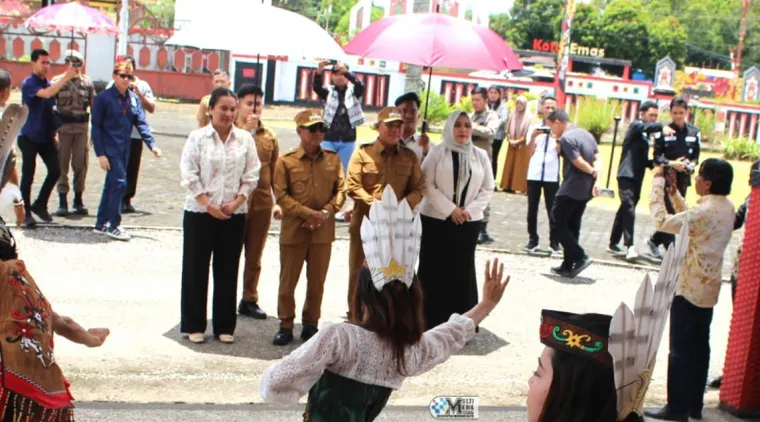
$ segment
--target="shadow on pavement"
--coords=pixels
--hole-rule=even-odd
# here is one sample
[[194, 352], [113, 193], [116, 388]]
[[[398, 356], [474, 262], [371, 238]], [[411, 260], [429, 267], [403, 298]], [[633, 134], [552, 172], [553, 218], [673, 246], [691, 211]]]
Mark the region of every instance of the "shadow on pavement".
[[569, 278], [563, 277], [553, 274], [542, 273], [542, 276], [563, 284], [578, 285], [586, 285], [595, 284], [596, 280], [590, 278], [582, 277]]
[[93, 233], [91, 228], [87, 228], [63, 230], [61, 226], [53, 224], [45, 226], [39, 225], [35, 228], [22, 228], [24, 236], [34, 239], [57, 243], [70, 244], [94, 244], [109, 243], [115, 241], [104, 235]]
[[265, 320], [258, 320], [238, 315], [236, 329], [234, 334], [235, 344], [224, 344], [218, 341], [213, 335], [212, 320], [207, 321], [206, 342], [202, 344], [195, 344], [190, 342], [185, 334], [180, 333], [178, 324], [165, 333], [164, 336], [195, 352], [263, 360], [277, 360], [282, 358], [304, 343], [300, 338], [302, 325], [297, 323], [293, 331], [294, 339], [288, 346], [274, 346], [272, 341], [279, 328], [279, 320], [271, 316]]
[[475, 356], [485, 356], [501, 348], [509, 345], [510, 343], [486, 329], [480, 326], [479, 331], [471, 341], [467, 343], [463, 349], [454, 355]]

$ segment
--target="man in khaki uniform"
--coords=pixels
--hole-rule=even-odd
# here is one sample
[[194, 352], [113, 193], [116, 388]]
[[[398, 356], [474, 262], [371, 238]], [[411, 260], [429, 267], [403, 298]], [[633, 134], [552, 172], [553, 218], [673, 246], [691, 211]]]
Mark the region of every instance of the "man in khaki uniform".
[[[210, 123], [209, 110], [209, 101], [211, 96], [209, 94], [202, 98], [196, 113], [196, 119], [199, 123], [199, 127], [204, 127]], [[212, 91], [218, 88], [230, 88], [231, 82], [229, 75], [226, 71], [219, 69], [214, 71], [212, 81]]]
[[357, 310], [353, 308], [353, 299], [358, 281], [358, 275], [365, 258], [360, 231], [362, 222], [374, 200], [382, 198], [382, 192], [386, 185], [391, 185], [399, 201], [405, 199], [413, 210], [423, 199], [424, 183], [419, 160], [414, 152], [400, 143], [403, 120], [401, 111], [395, 107], [387, 107], [378, 112], [378, 122], [374, 125], [378, 131], [378, 137], [374, 142], [362, 145], [355, 150], [349, 162], [347, 194], [356, 201], [350, 224], [349, 281], [348, 300], [349, 308], [348, 319], [355, 320]]
[[335, 238], [335, 215], [341, 208], [345, 200], [344, 171], [338, 154], [321, 148], [326, 126], [320, 110], [312, 109], [301, 112], [296, 116], [297, 132], [301, 140], [300, 146], [279, 159], [276, 164], [273, 186], [278, 205], [282, 208], [283, 216], [280, 239], [281, 268], [278, 301], [278, 314], [280, 321], [280, 328], [273, 341], [274, 345], [285, 345], [293, 340], [293, 327], [295, 315], [295, 303], [294, 294], [304, 261], [307, 262], [307, 286], [306, 301], [303, 309], [301, 338], [305, 341], [318, 332], [317, 325], [320, 317], [324, 283], [329, 265], [332, 243]]
[[[87, 215], [88, 211], [83, 202], [82, 196], [85, 186], [88, 162], [88, 154], [89, 110], [93, 103], [95, 95], [94, 85], [88, 76], [82, 72], [83, 60], [82, 54], [75, 50], [68, 50], [65, 54], [65, 61], [77, 70], [76, 75], [63, 86], [56, 96], [57, 104], [57, 113], [62, 123], [58, 131], [58, 138], [59, 160], [61, 172], [57, 185], [59, 196], [59, 207], [55, 213], [56, 216], [65, 216], [69, 213], [67, 197], [70, 187], [68, 177], [70, 164], [73, 170], [74, 200], [73, 204], [74, 214]], [[51, 82], [55, 83], [65, 75], [58, 75]]]
[[[492, 146], [494, 138], [499, 129], [500, 124], [500, 120], [497, 113], [488, 107], [488, 89], [481, 87], [472, 91], [471, 95], [473, 112], [470, 116], [472, 124], [472, 141], [475, 146], [486, 151], [489, 158], [492, 157]], [[484, 211], [484, 217], [482, 221], [481, 231], [479, 235], [478, 244], [486, 244], [494, 242], [494, 240], [487, 231], [487, 227], [490, 215], [490, 203]]]
[[261, 271], [261, 261], [274, 209], [275, 218], [282, 219], [282, 212], [279, 206], [274, 206], [272, 187], [275, 166], [279, 155], [279, 147], [276, 133], [262, 125], [261, 118], [263, 92], [259, 87], [249, 84], [240, 87], [237, 93], [239, 100], [236, 126], [252, 132], [261, 164], [259, 183], [256, 188], [249, 197], [248, 212], [246, 217], [244, 281], [243, 295], [238, 308], [239, 314], [259, 319], [266, 319], [267, 315], [258, 305], [258, 296], [257, 287]]

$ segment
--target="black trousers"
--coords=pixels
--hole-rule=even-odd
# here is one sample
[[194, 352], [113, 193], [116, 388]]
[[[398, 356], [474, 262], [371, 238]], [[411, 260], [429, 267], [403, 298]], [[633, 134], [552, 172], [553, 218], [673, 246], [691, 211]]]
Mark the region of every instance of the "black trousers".
[[[22, 155], [22, 172], [20, 184], [20, 190], [24, 201], [27, 206], [27, 213], [30, 213], [29, 206], [35, 206], [46, 209], [51, 194], [60, 176], [60, 165], [56, 146], [52, 137], [48, 142], [42, 143], [34, 143], [25, 136], [20, 136], [18, 139], [18, 145]], [[47, 174], [39, 191], [37, 199], [33, 204], [31, 201], [31, 190], [36, 169], [36, 160], [38, 155], [41, 157], [47, 169]]]
[[555, 197], [552, 212], [551, 222], [553, 231], [555, 232], [558, 240], [562, 246], [564, 254], [562, 266], [569, 268], [575, 263], [585, 258], [586, 254], [584, 250], [579, 243], [579, 237], [582, 219], [588, 200], [576, 200], [565, 195]]
[[143, 139], [131, 139], [129, 159], [127, 169], [127, 189], [123, 201], [126, 203], [130, 203], [131, 199], [135, 196], [143, 149]]
[[703, 399], [708, 374], [710, 353], [710, 327], [713, 316], [713, 308], [701, 308], [694, 305], [682, 296], [676, 296], [673, 301], [670, 314], [670, 348], [668, 364], [668, 380], [667, 384], [669, 409], [676, 413], [698, 412], [702, 410], [704, 403]]
[[[550, 223], [551, 221], [551, 215], [556, 193], [559, 188], [559, 182], [541, 182], [528, 180], [527, 185], [528, 208], [527, 223], [530, 243], [539, 243], [539, 237], [537, 231], [537, 217], [542, 191], [543, 189], [544, 201], [546, 210]], [[550, 224], [550, 245], [556, 245], [558, 241], [553, 225]]]
[[626, 247], [634, 246], [634, 236], [635, 210], [640, 198], [640, 194], [643, 181], [639, 181], [627, 178], [618, 178], [618, 188], [621, 203], [615, 217], [610, 238], [610, 245], [617, 245], [622, 238]]
[[[495, 139], [492, 142], [492, 155], [491, 160], [493, 175], [496, 179], [498, 168], [498, 159], [500, 150], [503, 143], [503, 139], [499, 140]], [[498, 186], [498, 182], [496, 185]]]
[[206, 213], [197, 213], [185, 211], [183, 225], [183, 254], [181, 304], [181, 333], [205, 332], [207, 319], [207, 303], [209, 279], [209, 264], [213, 255], [212, 271], [214, 280], [212, 320], [214, 335], [233, 334], [236, 326], [236, 307], [238, 272], [244, 237], [245, 214], [236, 214], [227, 220], [219, 220]]
[[[657, 231], [652, 235], [650, 239], [652, 243], [658, 246], [663, 245], [666, 249], [675, 241], [675, 235], [668, 233]], [[689, 175], [684, 175], [681, 173], [677, 173], [678, 190], [685, 199], [688, 186]], [[664, 196], [665, 207], [669, 214], [675, 214], [675, 210], [667, 193]], [[667, 179], [666, 178], [665, 188], [667, 192], [668, 186]]]

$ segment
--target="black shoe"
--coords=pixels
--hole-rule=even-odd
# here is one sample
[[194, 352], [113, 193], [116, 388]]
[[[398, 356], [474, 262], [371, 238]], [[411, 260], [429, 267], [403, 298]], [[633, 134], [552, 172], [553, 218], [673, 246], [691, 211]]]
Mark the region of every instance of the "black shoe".
[[316, 326], [310, 325], [304, 325], [301, 332], [301, 338], [303, 341], [307, 341], [312, 337], [318, 332], [318, 328]]
[[572, 270], [569, 268], [563, 263], [563, 264], [557, 267], [555, 267], [551, 268], [551, 271], [555, 274], [559, 276], [569, 278]]
[[626, 253], [626, 250], [620, 247], [619, 245], [615, 244], [609, 244], [607, 248], [607, 252], [616, 255], [621, 255]]
[[648, 417], [661, 420], [673, 421], [684, 422], [688, 422], [688, 414], [678, 414], [671, 412], [667, 406], [663, 407], [663, 408], [655, 410], [645, 410], [644, 414]]
[[479, 244], [489, 244], [494, 242], [494, 239], [490, 236], [486, 230], [482, 230], [479, 236], [478, 243]]
[[523, 251], [530, 253], [536, 252], [538, 249], [538, 242], [530, 241], [529, 242], [523, 249]]
[[46, 208], [44, 208], [36, 204], [33, 204], [30, 209], [31, 212], [36, 215], [42, 220], [45, 222], [51, 222], [54, 220], [53, 219], [51, 215]]
[[279, 346], [283, 346], [288, 344], [294, 340], [292, 329], [284, 328], [280, 328], [276, 334], [273, 340], [273, 344]]
[[28, 228], [32, 228], [36, 227], [37, 223], [33, 216], [32, 217], [31, 213], [27, 212], [25, 218], [24, 223], [24, 227]]
[[650, 253], [654, 258], [658, 259], [662, 259], [662, 255], [659, 248], [659, 245], [654, 244], [651, 239], [647, 239], [647, 244], [650, 249]]
[[88, 211], [87, 207], [83, 204], [82, 197], [82, 193], [77, 193], [79, 194], [75, 194], [75, 198], [73, 204], [74, 214], [79, 215], [84, 215], [84, 216], [88, 215]]
[[256, 303], [252, 302], [248, 302], [241, 300], [239, 304], [238, 311], [239, 314], [257, 319], [263, 320], [267, 318], [266, 314]]
[[718, 389], [721, 387], [722, 381], [722, 375], [708, 380], [707, 385], [708, 387]]
[[689, 418], [699, 420], [703, 420], [702, 411], [690, 411], [689, 414]]
[[132, 203], [124, 202], [122, 205], [122, 214], [136, 213], [136, 209], [130, 204]]
[[555, 243], [550, 245], [550, 251], [553, 257], [554, 256], [561, 257], [563, 253], [562, 249], [558, 243]]
[[569, 277], [572, 278], [576, 277], [578, 275], [584, 270], [590, 266], [593, 261], [594, 260], [590, 257], [586, 256], [585, 258], [580, 261], [576, 262], [573, 267]]
[[55, 215], [60, 217], [64, 217], [68, 215], [68, 207], [66, 194], [59, 194], [59, 208], [56, 210]]

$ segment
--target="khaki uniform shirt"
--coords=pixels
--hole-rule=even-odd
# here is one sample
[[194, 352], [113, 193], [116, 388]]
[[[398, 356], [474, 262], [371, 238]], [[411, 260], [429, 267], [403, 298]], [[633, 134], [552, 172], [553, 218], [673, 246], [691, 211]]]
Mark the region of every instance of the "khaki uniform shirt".
[[279, 154], [279, 147], [277, 137], [274, 131], [261, 126], [254, 135], [257, 151], [261, 165], [259, 176], [259, 181], [257, 186], [250, 196], [249, 210], [263, 210], [272, 209], [274, 205], [272, 193], [272, 182], [274, 178], [275, 167]]
[[199, 123], [199, 127], [204, 127], [210, 123], [210, 119], [208, 114], [209, 108], [210, 95], [207, 95], [202, 98], [197, 111], [196, 118]]
[[[59, 130], [65, 133], [87, 133], [89, 125], [89, 110], [94, 101], [95, 93], [94, 85], [87, 75], [83, 74], [73, 78], [63, 86], [56, 96], [57, 103], [56, 107], [59, 114], [64, 123]], [[53, 78], [52, 83], [54, 84], [64, 76], [59, 75]], [[85, 120], [78, 123], [77, 120]]]
[[[320, 149], [316, 159], [311, 159], [300, 146], [282, 157], [276, 162], [273, 185], [276, 199], [283, 212], [280, 239], [280, 244], [332, 243], [335, 238], [335, 215], [341, 208], [345, 199], [345, 190], [344, 171], [338, 154], [331, 151]], [[327, 210], [330, 215], [321, 228], [314, 231], [301, 227], [312, 211]]]
[[369, 214], [369, 208], [375, 199], [381, 199], [383, 190], [386, 185], [391, 185], [399, 201], [406, 199], [411, 209], [415, 209], [423, 198], [424, 182], [419, 161], [414, 151], [400, 145], [388, 150], [378, 141], [358, 146], [354, 152], [349, 162], [347, 189], [348, 196], [356, 200], [350, 226], [350, 233], [359, 235], [363, 217]]

